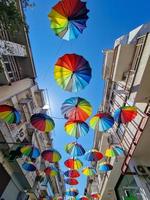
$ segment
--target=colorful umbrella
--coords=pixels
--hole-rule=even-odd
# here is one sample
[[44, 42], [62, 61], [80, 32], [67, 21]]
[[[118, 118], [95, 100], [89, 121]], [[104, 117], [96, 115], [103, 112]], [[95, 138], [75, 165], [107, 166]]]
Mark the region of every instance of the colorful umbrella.
[[97, 199], [101, 198], [101, 195], [98, 193], [95, 193], [91, 194], [91, 196], [93, 199]]
[[77, 199], [81, 200], [88, 200], [90, 199], [86, 196], [82, 196]]
[[61, 158], [61, 157], [60, 153], [56, 150], [51, 148], [51, 149], [46, 150], [41, 153], [43, 154], [41, 154], [43, 159], [50, 162], [50, 163], [54, 163], [59, 161]]
[[71, 196], [76, 196], [80, 193], [79, 192], [76, 188], [70, 188], [66, 190], [66, 195]]
[[54, 72], [54, 76], [55, 80], [57, 83], [61, 88], [70, 92], [77, 92], [83, 89], [89, 84], [91, 77], [91, 69], [89, 64], [88, 61], [83, 58], [83, 57], [76, 54], [65, 54], [65, 55], [59, 58], [55, 65]]
[[114, 124], [114, 120], [112, 116], [107, 113], [105, 113], [99, 112], [99, 113], [95, 115], [95, 116], [91, 118], [90, 123], [91, 128], [95, 129], [101, 132], [105, 132], [109, 129], [112, 128], [113, 124]]
[[62, 200], [64, 199], [60, 196], [58, 197], [54, 197], [53, 200]]
[[73, 178], [77, 178], [81, 175], [80, 174], [77, 170], [66, 170], [68, 171], [64, 172], [64, 175], [67, 177]]
[[121, 107], [114, 112], [114, 120], [119, 123], [126, 123], [130, 122], [136, 117], [137, 113], [137, 108], [134, 106], [124, 106], [122, 107]]
[[24, 162], [22, 165], [22, 166], [24, 170], [32, 172], [32, 171], [36, 171], [36, 166], [31, 162]]
[[102, 159], [103, 158], [103, 154], [98, 151], [99, 150], [94, 149], [90, 150], [84, 154], [86, 155], [84, 156], [85, 160], [90, 161], [95, 161], [96, 162]]
[[87, 176], [91, 176], [96, 175], [96, 170], [92, 167], [85, 167], [82, 171], [83, 174]]
[[21, 117], [20, 113], [13, 107], [8, 105], [0, 105], [0, 120], [2, 120], [7, 123], [10, 124], [16, 123], [16, 124], [20, 123]]
[[64, 162], [65, 166], [71, 169], [75, 169], [76, 170], [80, 169], [83, 165], [83, 163], [78, 159], [71, 158], [69, 159]]
[[78, 139], [80, 136], [84, 136], [88, 133], [89, 129], [89, 127], [86, 123], [82, 121], [77, 121], [78, 120], [74, 121], [67, 121], [65, 125], [65, 131], [66, 131], [68, 135], [72, 136]]
[[67, 144], [65, 147], [65, 151], [69, 154], [73, 156], [73, 157], [80, 156], [84, 155], [85, 151], [83, 147], [82, 148], [82, 144], [81, 146], [80, 144], [76, 142], [74, 142]]
[[68, 178], [69, 179], [65, 179], [65, 183], [69, 185], [77, 185], [79, 183], [76, 179]]
[[61, 109], [62, 113], [66, 119], [73, 120], [84, 121], [90, 116], [92, 112], [92, 108], [89, 102], [86, 100], [82, 98], [78, 97], [73, 97], [71, 98], [70, 98], [66, 100], [65, 101], [62, 105]]
[[55, 124], [52, 118], [51, 118], [47, 115], [42, 113], [39, 113], [32, 115], [30, 121], [33, 127], [34, 127], [38, 130], [42, 131], [43, 132], [49, 132], [53, 130], [55, 126]]
[[103, 172], [111, 171], [113, 168], [114, 167], [110, 164], [106, 162], [103, 162], [99, 164], [99, 170]]
[[45, 167], [44, 171], [46, 175], [51, 176], [57, 176], [58, 175], [58, 171], [56, 167], [52, 166], [50, 166], [46, 168]]
[[59, 37], [65, 40], [71, 40], [77, 38], [79, 34], [81, 34], [86, 27], [86, 22], [88, 18], [87, 14], [89, 11], [86, 7], [86, 3], [79, 0], [61, 0], [63, 1], [59, 1], [52, 9], [48, 16], [51, 21], [51, 27], [55, 34]]
[[122, 147], [120, 146], [111, 146], [110, 148], [106, 149], [105, 156], [108, 157], [113, 157], [120, 156], [124, 154], [124, 151]]
[[40, 156], [40, 152], [38, 148], [33, 146], [34, 145], [25, 145], [25, 146], [20, 149], [20, 150], [22, 154], [31, 158], [34, 158], [35, 159]]

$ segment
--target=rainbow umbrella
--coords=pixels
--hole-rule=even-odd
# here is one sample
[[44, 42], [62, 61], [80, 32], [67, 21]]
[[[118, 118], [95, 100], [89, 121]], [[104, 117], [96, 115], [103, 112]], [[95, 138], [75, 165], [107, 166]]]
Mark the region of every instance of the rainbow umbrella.
[[124, 154], [124, 151], [122, 147], [120, 146], [116, 146], [118, 145], [114, 146], [109, 147], [111, 148], [106, 149], [105, 156], [108, 157], [113, 157], [120, 156]]
[[50, 166], [46, 168], [45, 167], [44, 171], [46, 175], [51, 176], [57, 176], [58, 172], [57, 168], [53, 166]]
[[85, 151], [83, 147], [82, 148], [82, 144], [81, 146], [80, 144], [76, 142], [74, 142], [67, 144], [65, 147], [65, 151], [69, 154], [73, 156], [73, 157], [80, 156], [84, 155]]
[[65, 176], [68, 177], [73, 178], [77, 178], [81, 175], [80, 174], [77, 170], [75, 170], [71, 169], [73, 170], [68, 170], [65, 172], [64, 173]]
[[93, 199], [97, 199], [101, 198], [101, 195], [98, 193], [95, 193], [91, 194], [91, 196]]
[[32, 172], [32, 171], [36, 171], [36, 166], [31, 162], [24, 162], [22, 165], [22, 167], [24, 170]]
[[121, 107], [119, 109], [115, 110], [114, 115], [114, 120], [119, 123], [127, 123], [132, 121], [137, 115], [137, 108], [134, 106], [125, 106]]
[[110, 164], [106, 162], [103, 162], [99, 164], [99, 170], [103, 172], [111, 171], [113, 168], [114, 167]]
[[65, 101], [62, 105], [61, 109], [62, 113], [63, 114], [65, 118], [69, 119], [70, 121], [73, 120], [84, 121], [90, 116], [92, 112], [92, 108], [89, 102], [86, 100], [82, 98], [78, 97], [74, 97], [70, 98], [66, 100]]
[[105, 132], [111, 128], [112, 128], [113, 124], [114, 124], [114, 120], [112, 116], [107, 113], [105, 113], [99, 112], [99, 113], [95, 115], [95, 116], [91, 118], [90, 123], [91, 128], [95, 129], [101, 132]]
[[55, 126], [55, 124], [52, 118], [51, 118], [47, 115], [42, 113], [39, 113], [32, 115], [30, 121], [33, 127], [34, 127], [38, 130], [42, 131], [43, 132], [49, 132], [53, 130]]
[[57, 162], [61, 159], [61, 155], [60, 154], [57, 150], [51, 148], [47, 150], [44, 150], [41, 155], [43, 159], [51, 163], [53, 163]]
[[7, 123], [9, 124], [13, 124], [14, 123], [19, 124], [21, 119], [21, 116], [19, 112], [13, 107], [9, 105], [7, 105], [3, 104], [5, 105], [0, 105], [0, 120], [2, 120]]
[[86, 196], [81, 196], [77, 199], [82, 200], [88, 200], [90, 199]]
[[51, 28], [57, 36], [65, 40], [69, 40], [68, 41], [76, 38], [81, 34], [86, 27], [86, 22], [88, 18], [87, 14], [89, 11], [86, 7], [86, 3], [79, 0], [61, 0], [63, 1], [59, 1], [52, 9], [48, 16], [51, 21]]
[[83, 57], [76, 54], [65, 54], [65, 55], [59, 58], [56, 63], [54, 69], [54, 76], [55, 80], [57, 83], [61, 88], [70, 92], [77, 92], [83, 89], [89, 84], [91, 77], [91, 69], [89, 64], [88, 61], [83, 58]]
[[66, 184], [71, 185], [77, 185], [79, 182], [75, 179], [69, 178], [64, 180]]
[[96, 170], [92, 167], [85, 167], [82, 171], [83, 174], [87, 176], [92, 176], [96, 175]]
[[78, 195], [79, 193], [79, 191], [75, 188], [70, 188], [66, 190], [66, 195], [69, 196], [74, 196], [74, 197]]
[[71, 158], [69, 159], [64, 162], [65, 166], [71, 169], [75, 169], [76, 170], [80, 169], [83, 165], [83, 164], [79, 159]]
[[72, 136], [78, 139], [80, 136], [84, 136], [88, 133], [89, 129], [89, 127], [86, 123], [82, 121], [77, 121], [78, 120], [74, 121], [67, 121], [65, 125], [65, 131], [66, 131], [68, 135]]
[[85, 153], [85, 157], [84, 155], [85, 160], [90, 161], [95, 161], [96, 162], [102, 159], [103, 158], [103, 154], [97, 150], [96, 149], [92, 149]]
[[34, 158], [35, 159], [40, 156], [40, 152], [38, 148], [32, 145], [26, 145], [24, 146], [20, 149], [20, 150], [22, 154], [31, 158]]

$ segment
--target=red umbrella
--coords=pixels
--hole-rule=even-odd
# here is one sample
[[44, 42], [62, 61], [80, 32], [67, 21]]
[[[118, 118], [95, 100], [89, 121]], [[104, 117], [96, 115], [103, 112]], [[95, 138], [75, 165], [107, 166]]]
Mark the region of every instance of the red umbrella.
[[65, 183], [69, 185], [77, 185], [79, 183], [76, 179], [68, 178], [69, 179], [65, 179]]
[[81, 168], [83, 165], [83, 163], [78, 159], [71, 158], [71, 159], [66, 160], [64, 164], [65, 164], [65, 166], [71, 169], [76, 169], [76, 170]]
[[64, 173], [65, 176], [72, 178], [77, 178], [81, 175], [80, 174], [77, 170], [71, 169], [73, 170], [68, 170], [65, 172]]

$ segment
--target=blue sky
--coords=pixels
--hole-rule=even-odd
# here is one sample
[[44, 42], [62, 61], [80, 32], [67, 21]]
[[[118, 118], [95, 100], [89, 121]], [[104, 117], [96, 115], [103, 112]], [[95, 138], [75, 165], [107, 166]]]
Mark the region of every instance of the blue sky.
[[[65, 99], [74, 96], [79, 96], [87, 99], [93, 105], [93, 115], [97, 112], [99, 106], [102, 100], [103, 94], [102, 66], [103, 58], [102, 50], [112, 48], [115, 39], [124, 34], [128, 33], [129, 31], [142, 24], [150, 21], [150, 16], [149, 12], [150, 4], [149, 0], [138, 1], [136, 0], [128, 0], [124, 1], [118, 0], [87, 0], [87, 6], [90, 11], [89, 14], [89, 19], [87, 23], [87, 27], [83, 33], [78, 39], [69, 42], [62, 40], [55, 36], [53, 32], [50, 28], [50, 22], [47, 17], [51, 7], [55, 5], [57, 1], [55, 0], [34, 0], [35, 4], [36, 4], [34, 8], [26, 10], [27, 22], [30, 28], [30, 37], [32, 50], [37, 73], [37, 81], [41, 88], [48, 89], [51, 107], [52, 115], [58, 117], [62, 117], [61, 115], [60, 108]], [[75, 53], [84, 56], [90, 63], [92, 70], [92, 79], [89, 85], [83, 91], [76, 93], [72, 93], [66, 92], [59, 88], [55, 82], [53, 75], [54, 64], [60, 56], [64, 55], [66, 53]], [[64, 145], [75, 140], [74, 138], [67, 136], [63, 129], [65, 120], [55, 120], [56, 126], [52, 136], [54, 140], [54, 147], [61, 152], [63, 158], [60, 163], [62, 171], [66, 169], [62, 163], [69, 157], [64, 151]], [[88, 135], [79, 139], [79, 143], [83, 145], [87, 151], [92, 148], [94, 132], [91, 129]], [[86, 182], [86, 178], [82, 175], [79, 180], [80, 184], [78, 187], [81, 196], [83, 194]], [[87, 161], [85, 165], [88, 165]]]

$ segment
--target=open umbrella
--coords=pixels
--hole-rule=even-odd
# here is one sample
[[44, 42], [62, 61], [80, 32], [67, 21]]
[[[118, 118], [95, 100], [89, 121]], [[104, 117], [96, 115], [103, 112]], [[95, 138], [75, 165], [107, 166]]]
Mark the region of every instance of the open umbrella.
[[95, 161], [96, 162], [102, 159], [103, 158], [103, 154], [97, 150], [96, 149], [92, 149], [85, 153], [85, 157], [84, 155], [85, 160], [90, 161]]
[[3, 104], [5, 105], [0, 105], [0, 120], [2, 120], [7, 123], [9, 124], [13, 124], [13, 123], [17, 124], [20, 123], [21, 117], [20, 113], [12, 106], [8, 105]]
[[80, 144], [76, 142], [74, 142], [67, 144], [65, 147], [65, 151], [69, 154], [73, 156], [73, 157], [80, 156], [84, 155], [85, 151], [83, 147], [82, 148], [82, 144], [81, 146]]
[[137, 115], [137, 108], [134, 106], [125, 106], [121, 107], [114, 112], [114, 120], [119, 123], [127, 123], [132, 121]]
[[46, 175], [51, 176], [57, 176], [58, 175], [58, 171], [56, 167], [52, 166], [50, 166], [46, 168], [45, 167], [44, 171]]
[[38, 148], [32, 145], [27, 145], [23, 146], [20, 150], [22, 154], [31, 158], [35, 159], [40, 156], [40, 152]]
[[33, 127], [37, 129], [38, 130], [42, 131], [43, 132], [49, 132], [53, 130], [55, 126], [55, 124], [52, 118], [45, 114], [41, 113], [37, 113], [37, 114], [32, 115], [30, 121]]
[[51, 27], [55, 34], [59, 37], [65, 40], [71, 40], [77, 38], [79, 34], [81, 34], [86, 27], [86, 22], [88, 18], [87, 14], [89, 11], [86, 7], [86, 3], [79, 0], [61, 0], [63, 1], [59, 1], [52, 9], [48, 16], [51, 21]]
[[80, 174], [77, 170], [71, 169], [73, 170], [68, 170], [64, 172], [64, 175], [67, 177], [73, 178], [77, 178], [81, 175]]
[[71, 158], [69, 159], [64, 162], [65, 166], [71, 169], [75, 169], [76, 170], [80, 169], [83, 165], [83, 164], [79, 159]]
[[61, 109], [62, 113], [63, 114], [65, 118], [69, 119], [70, 121], [73, 120], [85, 121], [91, 114], [92, 112], [92, 108], [89, 102], [86, 100], [82, 98], [78, 97], [72, 97], [70, 98], [65, 100], [65, 101], [62, 105]]
[[111, 146], [110, 148], [106, 149], [105, 156], [108, 157], [113, 157], [120, 156], [124, 154], [124, 151], [122, 147], [120, 146], [114, 145], [116, 146]]
[[84, 136], [88, 133], [89, 129], [89, 127], [85, 122], [81, 121], [73, 120], [75, 121], [67, 121], [65, 125], [65, 131], [66, 131], [68, 135], [72, 136], [78, 139], [79, 137]]
[[36, 171], [36, 166], [31, 162], [24, 162], [22, 165], [22, 167], [24, 170], [32, 172], [32, 171]]
[[111, 171], [113, 168], [114, 167], [110, 164], [106, 162], [103, 162], [99, 164], [99, 170], [103, 172]]
[[56, 150], [51, 148], [52, 149], [44, 150], [41, 155], [43, 159], [51, 163], [53, 163], [58, 162], [61, 158], [61, 157], [60, 153]]
[[66, 195], [69, 196], [74, 196], [74, 197], [78, 195], [79, 193], [79, 191], [75, 188], [70, 188], [66, 190]]
[[92, 193], [91, 195], [92, 199], [97, 199], [101, 198], [101, 195], [98, 193]]
[[64, 180], [66, 184], [71, 185], [77, 185], [79, 182], [75, 179], [69, 178]]
[[86, 196], [81, 196], [77, 199], [82, 200], [88, 200], [90, 199]]
[[96, 170], [92, 167], [85, 167], [82, 171], [83, 174], [87, 176], [92, 176], [96, 174]]
[[112, 128], [113, 124], [114, 124], [114, 120], [112, 116], [107, 113], [105, 113], [99, 112], [99, 113], [95, 115], [95, 116], [91, 118], [90, 123], [91, 128], [95, 129], [101, 132], [105, 132], [111, 128]]
[[65, 55], [59, 58], [56, 63], [54, 69], [54, 76], [55, 80], [60, 87], [65, 90], [71, 92], [77, 92], [83, 89], [89, 84], [91, 77], [91, 69], [89, 64], [88, 61], [83, 58], [83, 57], [76, 54], [65, 54]]

